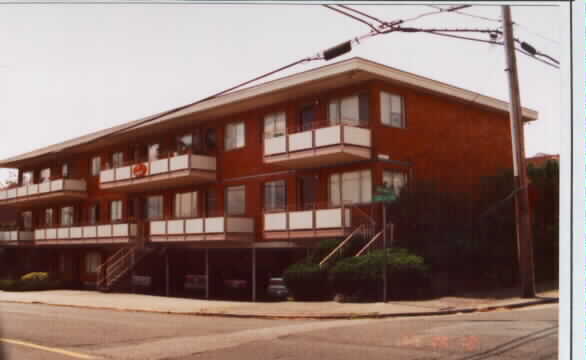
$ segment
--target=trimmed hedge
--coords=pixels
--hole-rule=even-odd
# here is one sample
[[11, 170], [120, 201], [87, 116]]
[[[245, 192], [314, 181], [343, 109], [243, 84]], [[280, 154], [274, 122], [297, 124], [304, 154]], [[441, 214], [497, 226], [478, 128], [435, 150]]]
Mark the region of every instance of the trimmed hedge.
[[423, 258], [413, 254], [404, 249], [390, 249], [386, 251], [382, 250], [374, 251], [364, 256], [347, 258], [340, 261], [330, 269], [330, 283], [335, 293], [350, 301], [374, 301], [382, 298], [383, 265], [387, 263], [387, 273], [388, 295], [389, 299], [407, 299], [424, 297], [430, 295], [424, 291], [429, 291], [430, 285], [427, 273], [427, 267], [424, 263]]
[[283, 276], [286, 286], [293, 296], [295, 300], [321, 300], [326, 299], [331, 295], [329, 288], [327, 271], [316, 264], [306, 263], [299, 263], [291, 266], [284, 271]]
[[0, 290], [9, 291], [32, 291], [49, 290], [58, 289], [63, 287], [63, 283], [57, 280], [51, 280], [48, 273], [40, 272], [35, 272], [24, 275], [19, 280], [0, 280]]

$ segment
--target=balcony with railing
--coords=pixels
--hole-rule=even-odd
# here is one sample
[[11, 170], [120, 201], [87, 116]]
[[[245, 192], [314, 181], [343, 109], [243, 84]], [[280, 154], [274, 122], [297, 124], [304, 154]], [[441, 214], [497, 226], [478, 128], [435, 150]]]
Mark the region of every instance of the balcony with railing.
[[273, 164], [293, 168], [310, 168], [370, 159], [371, 155], [371, 130], [367, 128], [343, 123], [335, 125], [323, 123], [317, 123], [310, 129], [291, 129], [281, 136], [265, 137], [263, 147], [263, 158], [265, 163]]
[[120, 167], [103, 170], [100, 173], [100, 188], [130, 191], [142, 191], [154, 189], [162, 187], [168, 187], [202, 183], [213, 181], [216, 179], [216, 157], [196, 154], [189, 152], [184, 154], [172, 153], [167, 157], [154, 160], [137, 162]]
[[204, 241], [213, 242], [249, 242], [254, 241], [254, 219], [250, 217], [221, 215], [223, 216], [216, 216], [185, 218], [167, 218], [152, 220], [149, 223], [149, 237], [151, 242], [200, 242]]
[[39, 246], [52, 245], [116, 244], [121, 244], [133, 242], [137, 235], [137, 224], [126, 221], [118, 223], [92, 224], [64, 226], [54, 226], [35, 229], [34, 234], [35, 244]]
[[316, 239], [336, 237], [341, 237], [350, 233], [360, 222], [356, 217], [355, 212], [352, 208], [344, 205], [336, 206], [320, 205], [316, 204], [312, 208], [304, 209], [297, 209], [292, 205], [289, 209], [265, 211], [263, 215], [263, 239], [268, 240], [303, 239]]
[[21, 206], [41, 205], [54, 202], [75, 200], [88, 198], [85, 180], [61, 178], [48, 181], [36, 184], [29, 184], [11, 188], [0, 190], [0, 205]]
[[32, 230], [18, 230], [15, 229], [11, 230], [0, 230], [0, 246], [10, 246], [21, 245], [19, 246], [33, 245], [35, 244], [34, 239], [34, 234]]

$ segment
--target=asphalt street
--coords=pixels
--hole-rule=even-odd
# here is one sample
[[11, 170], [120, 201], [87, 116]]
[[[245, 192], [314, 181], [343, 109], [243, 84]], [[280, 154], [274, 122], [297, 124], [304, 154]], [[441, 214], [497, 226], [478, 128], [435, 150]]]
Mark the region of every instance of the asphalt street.
[[467, 360], [502, 359], [535, 359], [542, 360], [557, 359], [558, 341], [557, 335], [558, 319], [558, 304], [544, 305], [510, 311], [498, 311], [457, 315], [388, 319], [311, 321], [307, 320], [268, 320], [155, 314], [131, 312], [80, 309], [47, 305], [2, 303], [0, 307], [1, 334], [4, 360], [37, 359], [234, 359], [352, 359], [444, 359]]

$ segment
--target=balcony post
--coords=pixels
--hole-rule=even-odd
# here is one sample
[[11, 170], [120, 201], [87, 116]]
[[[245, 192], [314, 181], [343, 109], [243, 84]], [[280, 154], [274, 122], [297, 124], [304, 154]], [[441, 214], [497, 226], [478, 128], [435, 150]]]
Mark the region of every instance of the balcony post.
[[205, 248], [205, 294], [206, 299], [209, 299], [209, 249], [207, 248]]
[[255, 302], [256, 300], [256, 249], [253, 245], [252, 250], [252, 283], [251, 281], [252, 287], [252, 301]]
[[169, 261], [168, 256], [169, 258], [168, 252], [168, 248], [167, 251], [165, 253], [165, 280], [166, 296], [170, 296], [170, 285], [169, 287], [170, 276]]

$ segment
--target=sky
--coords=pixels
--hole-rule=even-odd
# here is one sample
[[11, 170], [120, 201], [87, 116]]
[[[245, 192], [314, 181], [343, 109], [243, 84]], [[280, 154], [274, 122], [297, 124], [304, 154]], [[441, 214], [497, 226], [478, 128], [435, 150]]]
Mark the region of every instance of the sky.
[[[178, 3], [156, 4], [4, 4], [0, 4], [0, 124], [0, 160], [195, 101], [306, 56], [310, 56], [339, 43], [369, 32], [370, 27], [318, 5], [215, 5]], [[336, 61], [358, 56], [396, 68], [507, 101], [509, 96], [504, 51], [502, 46], [416, 33], [393, 33], [367, 39]], [[539, 119], [525, 128], [526, 155], [560, 152], [560, 126], [568, 126], [560, 116], [560, 71], [517, 52], [522, 106], [539, 111]], [[560, 40], [561, 16], [558, 6], [512, 6], [515, 36], [559, 60], [565, 43]], [[461, 12], [488, 18], [494, 21], [452, 13], [444, 13], [422, 18], [404, 25], [430, 28], [500, 28], [500, 6], [475, 5]], [[435, 10], [425, 5], [389, 5], [352, 6], [384, 20], [404, 19]], [[300, 65], [266, 79], [270, 80], [327, 64], [323, 60]], [[0, 168], [0, 181], [7, 178], [9, 171]], [[471, 34], [484, 39], [489, 39], [485, 34]]]

